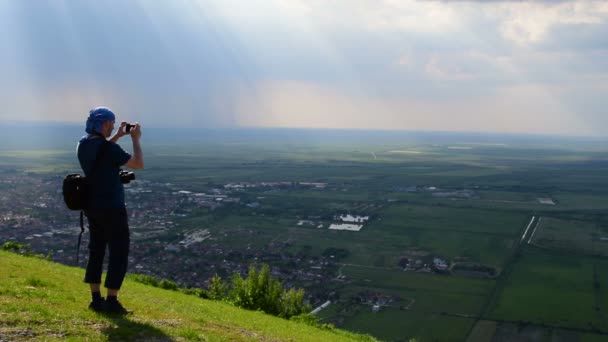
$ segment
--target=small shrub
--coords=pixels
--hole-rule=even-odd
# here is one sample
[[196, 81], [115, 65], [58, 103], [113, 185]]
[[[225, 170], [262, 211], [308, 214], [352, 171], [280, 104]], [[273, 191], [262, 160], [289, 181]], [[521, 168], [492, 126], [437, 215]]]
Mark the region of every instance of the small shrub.
[[7, 251], [11, 251], [16, 253], [27, 254], [31, 254], [31, 249], [29, 244], [21, 244], [17, 242], [11, 241], [6, 241], [2, 246], [2, 250]]
[[42, 254], [34, 254], [31, 250], [31, 246], [28, 244], [22, 244], [11, 241], [7, 241], [2, 246], [2, 250], [17, 253], [29, 257], [37, 257], [37, 258], [50, 260], [52, 257], [52, 253], [46, 256]]
[[208, 291], [209, 298], [213, 300], [226, 300], [228, 291], [228, 287], [222, 280], [222, 278], [216, 275], [211, 278], [211, 282]]
[[169, 290], [177, 291], [179, 288], [176, 282], [165, 279], [159, 279], [153, 276], [146, 275], [142, 274], [134, 274], [130, 277], [135, 281], [147, 285]]
[[38, 288], [51, 286], [51, 284], [38, 278], [34, 277], [30, 277], [25, 280], [26, 285]]
[[141, 274], [132, 274], [131, 277], [134, 281], [147, 285], [152, 285], [150, 286], [158, 287], [159, 285], [159, 280], [155, 277], [147, 275]]
[[319, 320], [317, 316], [307, 313], [303, 313], [305, 314], [296, 315], [289, 318], [289, 320], [306, 324], [315, 327], [319, 327]]
[[321, 329], [328, 330], [335, 330], [335, 326], [333, 324], [329, 323], [325, 323], [320, 326]]
[[291, 289], [287, 291], [283, 291], [281, 298], [281, 311], [279, 316], [287, 318], [307, 312], [311, 309], [309, 304], [305, 303], [304, 299], [305, 293], [303, 289]]
[[161, 279], [157, 286], [163, 289], [176, 291], [178, 290], [178, 286], [177, 283], [166, 279]]
[[192, 329], [186, 329], [181, 331], [177, 334], [181, 337], [184, 338], [188, 341], [200, 341], [202, 340], [198, 332]]
[[197, 297], [207, 299], [211, 299], [208, 291], [200, 288], [180, 288], [179, 291], [185, 294], [197, 296]]

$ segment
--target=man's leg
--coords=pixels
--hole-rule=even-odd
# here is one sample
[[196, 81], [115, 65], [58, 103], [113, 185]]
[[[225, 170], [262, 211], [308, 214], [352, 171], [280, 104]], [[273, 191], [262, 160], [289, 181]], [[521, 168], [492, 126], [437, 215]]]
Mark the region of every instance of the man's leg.
[[89, 258], [84, 281], [90, 285], [92, 300], [88, 308], [98, 311], [103, 310], [104, 302], [103, 298], [101, 296], [100, 288], [104, 256], [105, 254], [106, 243], [103, 231], [103, 223], [95, 213], [87, 212], [89, 224], [90, 239], [89, 246]]
[[105, 286], [108, 290], [107, 301], [107, 307], [108, 311], [124, 314], [129, 313], [117, 300], [117, 296], [127, 271], [129, 249], [130, 241], [127, 214], [125, 208], [112, 213], [112, 226], [111, 233], [108, 240], [109, 256], [108, 272], [105, 281]]
[[89, 308], [95, 311], [103, 311], [105, 304], [104, 298], [101, 295], [101, 288], [100, 290], [101, 284], [99, 283], [95, 283], [97, 284], [88, 284], [90, 285], [92, 301], [89, 305]]

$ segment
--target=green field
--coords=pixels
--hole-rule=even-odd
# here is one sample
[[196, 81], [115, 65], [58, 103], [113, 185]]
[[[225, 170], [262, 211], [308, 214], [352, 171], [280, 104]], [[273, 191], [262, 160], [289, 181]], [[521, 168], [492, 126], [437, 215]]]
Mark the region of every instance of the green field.
[[534, 245], [553, 250], [560, 250], [565, 252], [578, 253], [589, 255], [608, 256], [608, 234], [595, 223], [586, 221], [564, 220], [552, 218], [543, 218], [537, 229], [532, 241]]
[[608, 286], [608, 278], [605, 274], [608, 269], [608, 260], [580, 257], [534, 250], [528, 250], [515, 262], [513, 274], [507, 280], [498, 302], [490, 315], [492, 319], [515, 321], [524, 321], [555, 326], [585, 329], [596, 327], [604, 331], [608, 325]]
[[[366, 331], [381, 339], [392, 340], [402, 340], [406, 341], [412, 338], [421, 341], [431, 341], [435, 340], [444, 341], [464, 341], [469, 331], [474, 323], [473, 319], [443, 316], [439, 314], [422, 314], [415, 312], [400, 311], [399, 309], [387, 308], [381, 311], [375, 313], [371, 311], [369, 307], [361, 307], [356, 316], [345, 320], [343, 324], [344, 328], [356, 332], [361, 332]], [[441, 326], [441, 330], [436, 328]]]

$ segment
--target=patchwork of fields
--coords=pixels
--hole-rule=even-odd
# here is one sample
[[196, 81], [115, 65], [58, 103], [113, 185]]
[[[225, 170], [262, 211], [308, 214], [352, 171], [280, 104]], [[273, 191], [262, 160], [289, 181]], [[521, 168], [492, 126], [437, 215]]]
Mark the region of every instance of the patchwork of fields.
[[[293, 285], [306, 287], [325, 299], [329, 297], [332, 303], [318, 314], [322, 321], [389, 340], [494, 342], [501, 341], [608, 341], [608, 150], [578, 146], [572, 149], [540, 144], [466, 144], [456, 140], [444, 143], [401, 143], [397, 139], [382, 141], [319, 142], [308, 140], [278, 144], [273, 140], [241, 141], [236, 138], [225, 143], [205, 139], [145, 144], [146, 169], [137, 173], [137, 179], [168, 186], [180, 199], [171, 210], [174, 227], [164, 236], [140, 242], [179, 246], [179, 241], [204, 231], [206, 238], [187, 246], [202, 251], [223, 248], [259, 256], [246, 262], [264, 261], [263, 252], [273, 256], [269, 264], [297, 274], [320, 269], [327, 278], [320, 280], [293, 281]], [[39, 175], [56, 175], [67, 170], [78, 171], [72, 154], [64, 149], [48, 151], [0, 151], [0, 166], [5, 174], [25, 171]], [[360, 231], [341, 231], [326, 229], [343, 214], [370, 216]], [[176, 192], [176, 188], [191, 193], [222, 194], [212, 205]], [[326, 183], [321, 189], [297, 185], [301, 182]], [[226, 184], [250, 184], [238, 190], [227, 190]], [[287, 182], [294, 185], [268, 186], [259, 182]], [[143, 228], [134, 227], [134, 231], [145, 233]], [[542, 204], [539, 198], [552, 200]]]

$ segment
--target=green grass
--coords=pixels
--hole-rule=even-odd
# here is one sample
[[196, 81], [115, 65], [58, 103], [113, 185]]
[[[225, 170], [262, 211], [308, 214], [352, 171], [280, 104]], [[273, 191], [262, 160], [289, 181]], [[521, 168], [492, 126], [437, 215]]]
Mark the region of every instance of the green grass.
[[204, 341], [341, 341], [372, 340], [372, 338], [336, 329], [319, 329], [300, 323], [292, 322], [257, 312], [243, 310], [224, 303], [200, 299], [196, 297], [143, 285], [127, 279], [122, 287], [121, 300], [126, 307], [135, 311], [134, 315], [115, 317], [98, 314], [86, 309], [90, 299], [86, 284], [82, 284], [83, 270], [58, 264], [35, 258], [0, 252], [0, 338], [11, 340], [79, 341], [83, 340], [100, 341], [112, 340], [147, 341], [151, 340]]

